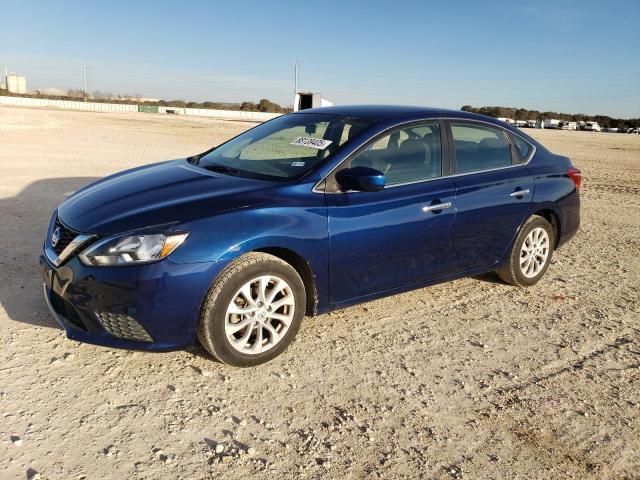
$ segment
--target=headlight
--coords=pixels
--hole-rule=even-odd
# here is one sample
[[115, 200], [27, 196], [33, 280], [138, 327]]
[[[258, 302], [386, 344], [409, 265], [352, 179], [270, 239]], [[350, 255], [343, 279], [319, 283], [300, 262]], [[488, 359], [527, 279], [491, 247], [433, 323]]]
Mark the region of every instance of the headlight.
[[79, 255], [83, 263], [90, 266], [105, 266], [146, 263], [157, 261], [167, 256], [184, 242], [189, 233], [180, 233], [178, 234], [130, 234], [107, 238], [91, 246]]

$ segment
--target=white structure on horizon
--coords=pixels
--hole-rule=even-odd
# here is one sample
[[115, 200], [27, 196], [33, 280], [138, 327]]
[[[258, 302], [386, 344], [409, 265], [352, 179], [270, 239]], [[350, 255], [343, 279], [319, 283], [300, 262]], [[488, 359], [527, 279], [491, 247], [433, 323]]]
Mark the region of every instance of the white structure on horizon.
[[331, 106], [334, 104], [327, 99], [323, 98], [320, 93], [306, 92], [296, 92], [294, 100], [293, 112], [297, 111], [311, 108], [315, 108]]
[[601, 128], [597, 122], [589, 121], [587, 121], [584, 126], [584, 130], [587, 131], [591, 131], [600, 132]]
[[562, 121], [560, 122], [560, 126], [559, 128], [563, 130], [577, 130], [578, 128], [578, 123], [573, 121]]
[[497, 120], [504, 122], [508, 124], [513, 124], [514, 122], [514, 120], [510, 118], [504, 117], [498, 117]]
[[9, 93], [23, 94], [27, 94], [27, 90], [26, 77], [24, 76], [18, 75], [14, 73], [9, 74], [5, 68], [5, 82], [6, 88]]

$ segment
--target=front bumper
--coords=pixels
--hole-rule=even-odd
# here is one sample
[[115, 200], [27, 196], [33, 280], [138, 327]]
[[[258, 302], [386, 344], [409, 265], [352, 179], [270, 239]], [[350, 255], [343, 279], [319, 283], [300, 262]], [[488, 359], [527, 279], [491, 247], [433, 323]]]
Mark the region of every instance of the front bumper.
[[171, 262], [170, 258], [152, 264], [121, 267], [86, 267], [76, 256], [60, 267], [54, 266], [43, 254], [39, 260], [45, 298], [50, 310], [69, 338], [78, 341], [111, 347], [139, 350], [172, 350], [186, 347], [194, 343], [201, 303], [211, 283], [222, 267], [216, 263], [204, 263], [182, 264]]

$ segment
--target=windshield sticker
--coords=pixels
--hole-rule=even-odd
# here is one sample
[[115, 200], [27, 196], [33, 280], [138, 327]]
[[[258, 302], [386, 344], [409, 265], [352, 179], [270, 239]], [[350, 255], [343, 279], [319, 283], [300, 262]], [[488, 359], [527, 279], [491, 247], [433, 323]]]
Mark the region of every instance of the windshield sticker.
[[292, 167], [303, 167], [305, 166], [305, 162], [301, 161], [293, 161], [291, 164]]
[[326, 149], [332, 142], [331, 140], [327, 140], [314, 138], [310, 137], [299, 137], [290, 143], [293, 145], [299, 145], [308, 147], [320, 150]]

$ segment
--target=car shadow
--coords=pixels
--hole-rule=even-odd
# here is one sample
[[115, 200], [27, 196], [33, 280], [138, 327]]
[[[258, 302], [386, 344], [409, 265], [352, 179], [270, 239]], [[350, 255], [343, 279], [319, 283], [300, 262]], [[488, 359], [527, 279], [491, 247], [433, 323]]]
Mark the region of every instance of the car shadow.
[[489, 283], [497, 284], [501, 285], [505, 285], [505, 284], [500, 278], [496, 272], [490, 272], [482, 274], [473, 276], [472, 278], [476, 280], [483, 281]]
[[0, 304], [11, 320], [39, 326], [60, 328], [48, 310], [42, 294], [42, 282], [39, 271], [39, 256], [42, 250], [43, 241], [53, 209], [72, 193], [87, 184], [98, 179], [91, 177], [68, 177], [41, 180], [31, 183], [18, 194], [12, 197], [0, 199], [0, 218], [2, 222], [2, 249], [0, 249]]

